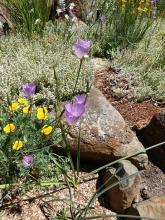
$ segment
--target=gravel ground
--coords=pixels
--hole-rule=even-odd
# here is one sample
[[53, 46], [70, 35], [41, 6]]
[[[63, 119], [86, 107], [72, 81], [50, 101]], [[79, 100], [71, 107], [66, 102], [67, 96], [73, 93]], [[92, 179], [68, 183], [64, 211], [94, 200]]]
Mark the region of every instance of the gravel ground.
[[[67, 188], [57, 189], [42, 190], [38, 188], [34, 188], [34, 189], [25, 194], [21, 196], [19, 195], [9, 201], [6, 205], [9, 205], [6, 210], [4, 217], [2, 217], [2, 220], [42, 220], [51, 219], [56, 216], [62, 211], [68, 215], [70, 214], [70, 207], [68, 203], [69, 196], [69, 192]], [[76, 208], [80, 207], [82, 208], [86, 206], [89, 200], [96, 191], [97, 183], [98, 179], [98, 175], [96, 175], [91, 178], [93, 179], [86, 181], [88, 182], [81, 183], [77, 189], [71, 189], [71, 193], [73, 200], [73, 207]], [[107, 215], [114, 215], [116, 214], [100, 205], [100, 200], [96, 199], [90, 206], [89, 215], [98, 215], [102, 214]], [[117, 218], [100, 218], [100, 220], [103, 219], [113, 220]], [[85, 173], [81, 173], [82, 176]], [[102, 203], [103, 205], [103, 200]]]

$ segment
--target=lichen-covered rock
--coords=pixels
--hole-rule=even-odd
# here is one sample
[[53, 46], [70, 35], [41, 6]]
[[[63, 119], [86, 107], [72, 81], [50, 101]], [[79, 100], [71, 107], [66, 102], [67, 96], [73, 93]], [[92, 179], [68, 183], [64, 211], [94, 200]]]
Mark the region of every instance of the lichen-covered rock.
[[[134, 215], [139, 216], [142, 218], [139, 219], [143, 219], [142, 217], [145, 217], [154, 219], [159, 220], [164, 220], [165, 218], [165, 196], [163, 195], [161, 196], [156, 196], [149, 199], [136, 204], [128, 210], [127, 214], [130, 215]], [[135, 218], [127, 218], [127, 220], [132, 220]]]
[[129, 161], [128, 160], [124, 160], [119, 163], [108, 169], [104, 174], [103, 183], [104, 181], [105, 187], [109, 187], [118, 182], [118, 181], [122, 181], [119, 184], [109, 189], [106, 193], [106, 195], [108, 203], [113, 210], [118, 213], [123, 213], [126, 209], [130, 207], [133, 201], [139, 196], [140, 192], [140, 177], [138, 173], [138, 169]]
[[[80, 142], [81, 150], [81, 156], [88, 159], [97, 161], [106, 162], [127, 156], [131, 155], [144, 150], [143, 146], [138, 140], [136, 136], [130, 129], [119, 112], [115, 109], [98, 89], [92, 88], [89, 94], [87, 101], [86, 111], [81, 121], [81, 138]], [[76, 125], [71, 127], [69, 134], [69, 139], [71, 147], [70, 149], [72, 154], [76, 154], [77, 148], [77, 142], [78, 132], [80, 124], [78, 122]], [[142, 168], [146, 168], [148, 161], [147, 155], [145, 153], [129, 158], [137, 167]]]

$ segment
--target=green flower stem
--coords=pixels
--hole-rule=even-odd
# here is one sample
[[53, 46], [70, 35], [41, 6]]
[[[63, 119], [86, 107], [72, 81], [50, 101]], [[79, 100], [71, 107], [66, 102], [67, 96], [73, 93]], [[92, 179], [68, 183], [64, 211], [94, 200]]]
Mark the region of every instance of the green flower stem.
[[64, 168], [63, 170], [63, 167], [61, 166], [60, 165], [56, 160], [52, 159], [55, 164], [62, 172], [65, 177], [66, 178], [71, 181], [72, 180], [70, 176], [69, 177], [67, 173]]
[[[60, 127], [62, 134], [63, 139], [65, 144], [65, 151], [68, 157], [70, 162], [71, 168], [74, 174], [74, 180], [76, 180], [76, 174], [74, 165], [70, 150], [70, 146], [67, 140], [67, 139], [63, 126], [62, 122], [60, 120]], [[75, 183], [72, 184], [75, 185]]]
[[[61, 116], [59, 119], [59, 126], [61, 130], [62, 136], [65, 146], [65, 151], [68, 157], [70, 162], [71, 168], [74, 174], [74, 180], [76, 180], [76, 177], [74, 165], [70, 151], [70, 146], [67, 140], [65, 129], [61, 121]], [[56, 93], [57, 101], [56, 103], [57, 107], [60, 106], [60, 98], [59, 87], [59, 83], [58, 78], [56, 74], [55, 67], [54, 68], [54, 77], [56, 85]], [[81, 63], [80, 61], [80, 64], [79, 73], [81, 69]], [[65, 173], [64, 174], [65, 176]], [[74, 183], [73, 184], [74, 186]]]
[[74, 88], [72, 92], [73, 96], [74, 94], [75, 93], [78, 82], [80, 74], [83, 61], [83, 59], [80, 59], [80, 62], [79, 67], [77, 72], [77, 76]]
[[80, 140], [81, 126], [81, 122], [80, 120], [79, 132], [78, 137], [77, 150], [77, 184], [78, 182], [80, 168]]
[[65, 177], [67, 176], [64, 176], [66, 183], [68, 187], [69, 194], [70, 198], [70, 211], [72, 219], [74, 219], [74, 215], [73, 204], [73, 200], [72, 196], [71, 187], [69, 183], [67, 178]]

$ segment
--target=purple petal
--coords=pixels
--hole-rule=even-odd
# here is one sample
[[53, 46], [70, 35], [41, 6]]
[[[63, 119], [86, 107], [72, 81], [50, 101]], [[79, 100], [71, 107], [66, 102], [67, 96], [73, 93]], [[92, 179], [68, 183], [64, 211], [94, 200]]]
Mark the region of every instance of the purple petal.
[[85, 112], [85, 108], [84, 104], [82, 104], [74, 103], [72, 106], [72, 112], [71, 112], [74, 117], [79, 117]]
[[69, 110], [68, 112], [65, 107], [65, 115], [66, 120], [68, 123], [68, 124], [72, 125], [76, 123], [85, 111], [85, 106], [84, 104], [72, 103], [74, 104], [70, 103], [70, 107], [68, 104], [69, 108], [67, 109]]
[[73, 125], [78, 121], [79, 117], [76, 117], [69, 113], [65, 112], [65, 116], [66, 120], [68, 123], [68, 124]]
[[35, 93], [36, 89], [36, 85], [33, 83], [25, 83], [27, 84], [23, 84], [22, 87], [21, 85], [22, 91], [25, 95], [26, 96], [29, 98], [31, 98]]
[[78, 104], [85, 104], [86, 102], [86, 96], [84, 95], [79, 95], [75, 96], [75, 99]]
[[24, 156], [22, 162], [24, 166], [24, 167], [28, 167], [32, 165], [34, 161], [34, 157], [31, 155], [26, 155], [28, 156]]
[[75, 55], [79, 58], [81, 59], [83, 57], [87, 54], [83, 49], [84, 48], [81, 48], [77, 47], [74, 51]]
[[65, 108], [64, 106], [65, 110], [65, 112], [66, 112], [74, 116], [75, 117], [79, 117], [84, 113], [85, 109], [85, 105], [84, 104], [80, 104], [76, 102], [77, 103], [69, 103], [65, 104]]
[[82, 39], [77, 39], [76, 43], [73, 45], [73, 49], [74, 53], [77, 57], [81, 59], [83, 57], [86, 55], [88, 55], [88, 54], [90, 50], [90, 41], [80, 40]]
[[99, 20], [100, 22], [104, 22], [105, 21], [105, 17], [106, 16], [103, 15], [99, 16]]
[[150, 1], [153, 6], [156, 2], [156, 0], [150, 0]]
[[64, 107], [66, 109], [64, 110], [70, 113], [72, 112], [72, 103], [66, 103]]
[[73, 18], [76, 17], [72, 10], [70, 8], [68, 11], [69, 16]]

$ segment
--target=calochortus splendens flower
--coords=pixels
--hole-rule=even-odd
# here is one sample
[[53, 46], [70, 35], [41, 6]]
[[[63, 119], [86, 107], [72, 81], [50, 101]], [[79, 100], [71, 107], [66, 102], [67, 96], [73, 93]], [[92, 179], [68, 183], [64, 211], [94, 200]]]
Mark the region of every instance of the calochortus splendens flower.
[[10, 123], [6, 125], [3, 129], [3, 131], [7, 134], [8, 134], [15, 131], [16, 130], [16, 126], [12, 123]]
[[26, 168], [32, 165], [34, 161], [34, 157], [31, 155], [26, 155], [28, 156], [24, 156], [22, 160], [22, 162], [25, 168], [26, 166]]
[[52, 126], [44, 125], [42, 129], [41, 128], [41, 133], [45, 135], [48, 135], [52, 132], [53, 128]]
[[65, 109], [65, 115], [66, 121], [69, 123], [67, 124], [74, 125], [76, 123], [83, 114], [85, 112], [86, 96], [82, 95], [81, 97], [80, 95], [75, 97], [75, 101], [73, 102], [66, 103], [64, 107]]
[[17, 140], [13, 143], [12, 148], [14, 150], [18, 150], [22, 148], [23, 146], [23, 142], [21, 140]]
[[150, 1], [153, 6], [156, 2], [156, 0], [150, 0]]
[[84, 95], [78, 95], [74, 97], [74, 98], [76, 102], [76, 103], [85, 105], [86, 101], [86, 98], [88, 98]]
[[91, 46], [90, 41], [86, 41], [81, 39], [77, 39], [76, 43], [74, 44], [72, 50], [73, 48], [74, 53], [77, 57], [81, 59], [87, 56], [88, 56], [90, 49]]
[[33, 83], [25, 83], [27, 84], [23, 84], [21, 87], [22, 91], [25, 95], [26, 97], [31, 98], [33, 98], [31, 97], [35, 94], [36, 90], [36, 85]]

